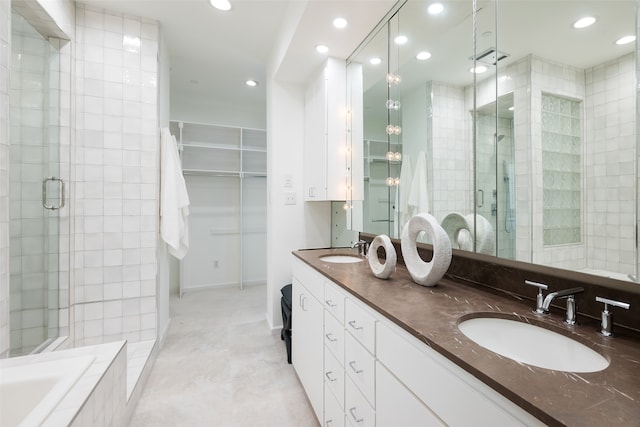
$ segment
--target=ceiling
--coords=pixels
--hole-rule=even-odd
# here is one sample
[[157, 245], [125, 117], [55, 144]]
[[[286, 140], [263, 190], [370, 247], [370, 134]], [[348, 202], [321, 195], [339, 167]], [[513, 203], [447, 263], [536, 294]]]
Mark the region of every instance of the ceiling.
[[[294, 83], [304, 83], [328, 55], [345, 59], [395, 4], [396, 0], [232, 0], [232, 9], [225, 13], [210, 7], [208, 0], [81, 0], [86, 4], [156, 20], [160, 23], [163, 40], [170, 52], [171, 72], [170, 78], [171, 96], [188, 97], [202, 100], [215, 99], [216, 103], [233, 102], [236, 107], [246, 105], [254, 108], [257, 103], [266, 107], [266, 72], [269, 61], [279, 40], [286, 40], [288, 47], [277, 70], [277, 79]], [[350, 22], [345, 29], [335, 29], [331, 23], [338, 16], [345, 18]], [[315, 49], [316, 44], [326, 44], [330, 50], [328, 54], [319, 54]], [[248, 78], [260, 82], [256, 88], [249, 88], [244, 84]], [[290, 28], [291, 16], [295, 16], [298, 24]]]

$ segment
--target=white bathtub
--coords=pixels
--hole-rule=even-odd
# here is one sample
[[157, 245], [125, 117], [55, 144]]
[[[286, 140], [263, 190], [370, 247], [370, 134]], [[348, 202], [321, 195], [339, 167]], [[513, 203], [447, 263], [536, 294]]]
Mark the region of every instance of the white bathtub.
[[94, 356], [83, 356], [50, 361], [46, 361], [25, 365], [0, 368], [0, 426], [6, 427], [21, 426], [36, 426], [42, 423], [91, 364], [95, 358]]

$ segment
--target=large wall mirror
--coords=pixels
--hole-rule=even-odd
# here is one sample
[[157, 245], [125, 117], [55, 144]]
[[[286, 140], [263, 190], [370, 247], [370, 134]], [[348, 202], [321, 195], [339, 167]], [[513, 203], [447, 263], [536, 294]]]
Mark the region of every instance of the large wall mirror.
[[[347, 61], [350, 69], [357, 69], [363, 85], [364, 152], [365, 198], [362, 211], [362, 231], [399, 237], [404, 224], [413, 214], [426, 211], [435, 216], [447, 231], [454, 248], [510, 259], [637, 282], [638, 253], [637, 249], [636, 50], [636, 2], [632, 0], [485, 0], [438, 1], [409, 0], [399, 4]], [[577, 29], [574, 24], [582, 17], [595, 17], [594, 23]]]

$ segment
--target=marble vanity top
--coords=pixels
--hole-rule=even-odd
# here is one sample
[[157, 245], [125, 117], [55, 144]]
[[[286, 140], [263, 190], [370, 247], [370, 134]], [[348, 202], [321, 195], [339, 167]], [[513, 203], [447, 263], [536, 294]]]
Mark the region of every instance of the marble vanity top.
[[[294, 255], [390, 320], [548, 425], [591, 426], [617, 425], [622, 426], [638, 425], [640, 418], [640, 340], [623, 335], [607, 338], [598, 333], [599, 322], [580, 318], [577, 326], [567, 326], [559, 314], [537, 315], [532, 312], [534, 302], [508, 294], [443, 279], [435, 287], [427, 288], [413, 283], [404, 265], [399, 265], [388, 281], [375, 278], [366, 262], [345, 264], [323, 262], [319, 257], [336, 254], [354, 254], [348, 249], [295, 250]], [[590, 373], [576, 373], [555, 371], [521, 364], [487, 350], [467, 338], [458, 328], [459, 321], [476, 316], [518, 318], [526, 318], [531, 324], [542, 323], [548, 328], [572, 338], [592, 348], [611, 362], [604, 371]]]

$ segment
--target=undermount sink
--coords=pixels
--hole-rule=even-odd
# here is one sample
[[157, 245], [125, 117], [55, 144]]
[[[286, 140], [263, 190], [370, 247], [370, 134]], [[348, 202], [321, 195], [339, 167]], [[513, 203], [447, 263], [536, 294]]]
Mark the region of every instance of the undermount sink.
[[481, 346], [498, 354], [524, 364], [552, 370], [568, 372], [598, 372], [608, 367], [609, 361], [601, 355], [578, 341], [545, 328], [520, 321], [502, 318], [484, 317], [475, 317], [459, 323], [458, 327], [464, 335]]
[[320, 260], [327, 262], [334, 263], [352, 263], [363, 262], [364, 258], [348, 255], [328, 255], [320, 257]]

